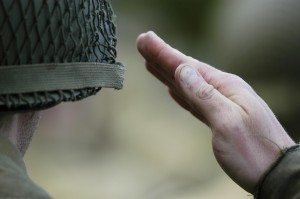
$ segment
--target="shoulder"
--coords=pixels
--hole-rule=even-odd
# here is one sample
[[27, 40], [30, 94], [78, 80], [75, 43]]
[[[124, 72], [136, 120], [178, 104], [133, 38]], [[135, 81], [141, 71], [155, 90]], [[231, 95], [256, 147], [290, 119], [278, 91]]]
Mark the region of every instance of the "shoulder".
[[31, 180], [27, 173], [22, 157], [15, 148], [11, 145], [9, 141], [0, 139], [0, 198], [50, 198], [48, 194]]

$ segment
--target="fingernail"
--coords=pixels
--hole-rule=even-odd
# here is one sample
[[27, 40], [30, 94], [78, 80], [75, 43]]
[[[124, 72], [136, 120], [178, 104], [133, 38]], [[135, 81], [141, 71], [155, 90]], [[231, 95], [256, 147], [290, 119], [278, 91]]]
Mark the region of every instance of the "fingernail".
[[195, 68], [190, 66], [184, 66], [181, 70], [180, 75], [180, 79], [186, 86], [190, 86], [194, 84], [193, 83], [197, 82], [199, 78], [197, 72]]

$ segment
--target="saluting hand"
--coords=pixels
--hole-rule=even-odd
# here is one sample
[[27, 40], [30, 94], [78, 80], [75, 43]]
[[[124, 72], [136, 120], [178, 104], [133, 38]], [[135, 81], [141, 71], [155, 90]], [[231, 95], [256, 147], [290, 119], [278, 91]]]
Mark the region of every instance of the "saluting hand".
[[243, 79], [235, 75], [221, 71], [215, 68], [183, 54], [170, 46], [152, 32], [148, 32], [140, 35], [137, 41], [138, 50], [146, 60], [146, 68], [169, 88], [170, 95], [183, 107], [211, 128], [212, 132], [212, 144], [215, 156], [217, 160], [225, 172], [237, 183], [247, 191], [253, 193], [256, 186], [259, 180], [281, 154], [281, 150], [295, 144], [278, 121], [268, 106]]

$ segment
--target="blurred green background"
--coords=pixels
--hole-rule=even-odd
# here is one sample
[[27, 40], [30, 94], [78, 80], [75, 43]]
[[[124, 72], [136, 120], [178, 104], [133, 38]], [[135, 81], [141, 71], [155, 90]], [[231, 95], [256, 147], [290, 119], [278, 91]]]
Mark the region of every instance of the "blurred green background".
[[139, 55], [135, 46], [135, 41], [138, 34], [152, 29], [173, 46], [185, 53], [229, 72], [238, 74], [249, 82], [268, 103], [292, 136], [298, 141], [300, 128], [299, 120], [300, 113], [298, 85], [300, 80], [299, 57], [300, 48], [299, 35], [300, 2], [295, 0], [254, 0], [250, 1], [232, 0], [142, 0], [112, 0], [113, 5], [117, 18], [119, 43], [118, 44], [118, 59], [126, 65], [126, 79], [124, 89], [120, 91], [104, 89], [96, 96], [77, 103], [63, 104], [44, 112], [41, 124], [25, 159], [29, 173], [35, 181], [43, 187], [55, 198], [153, 199], [172, 199], [225, 198], [236, 199], [252, 197], [236, 185], [223, 173], [214, 158], [211, 147], [211, 135], [209, 129], [178, 106], [168, 95], [167, 89], [146, 72], [143, 59]]

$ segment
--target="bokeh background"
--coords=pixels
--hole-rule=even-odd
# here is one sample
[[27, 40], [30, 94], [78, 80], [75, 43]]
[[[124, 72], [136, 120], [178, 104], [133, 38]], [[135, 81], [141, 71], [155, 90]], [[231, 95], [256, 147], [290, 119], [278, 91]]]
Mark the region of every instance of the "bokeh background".
[[300, 124], [300, 107], [299, 103], [300, 95], [298, 87], [300, 80], [299, 58], [300, 46], [300, 29], [298, 20], [300, 16], [300, 1], [292, 0], [253, 0], [249, 1], [229, 0], [112, 0], [117, 19], [119, 40], [118, 47], [118, 59], [126, 65], [126, 79], [124, 89], [120, 91], [103, 89], [98, 95], [77, 103], [63, 104], [44, 112], [41, 124], [25, 159], [30, 176], [55, 198], [92, 198], [115, 199], [176, 199], [227, 198], [232, 199], [249, 198], [253, 197], [241, 189], [224, 174], [214, 158], [211, 147], [211, 135], [209, 129], [178, 106], [168, 95], [167, 88], [147, 73], [135, 46], [135, 41], [138, 34], [152, 29], [172, 45], [185, 53], [229, 72], [238, 74], [248, 81], [267, 102], [294, 139], [299, 140]]

